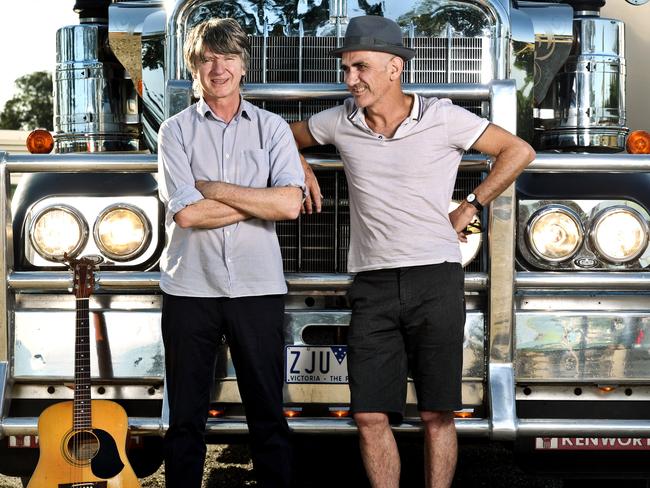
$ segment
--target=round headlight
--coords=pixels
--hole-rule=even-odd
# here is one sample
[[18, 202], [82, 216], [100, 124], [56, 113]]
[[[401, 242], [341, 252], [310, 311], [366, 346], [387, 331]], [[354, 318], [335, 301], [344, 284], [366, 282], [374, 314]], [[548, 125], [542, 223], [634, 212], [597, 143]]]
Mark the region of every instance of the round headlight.
[[40, 256], [47, 260], [54, 261], [62, 260], [66, 254], [70, 257], [76, 256], [86, 244], [88, 236], [88, 227], [86, 222], [79, 212], [73, 208], [65, 205], [56, 205], [44, 209], [38, 212], [32, 221], [29, 232], [29, 236], [33, 247]]
[[648, 224], [639, 212], [629, 207], [617, 206], [605, 209], [596, 216], [592, 225], [590, 235], [590, 241], [597, 254], [605, 260], [611, 263], [618, 264], [633, 261], [643, 254], [648, 244]]
[[582, 243], [584, 233], [581, 221], [575, 212], [568, 207], [552, 205], [544, 207], [536, 212], [529, 221], [527, 228], [527, 238], [530, 249], [538, 258], [552, 262], [560, 262], [571, 258], [579, 249]]
[[146, 247], [151, 236], [151, 228], [148, 220], [142, 211], [134, 206], [122, 204], [107, 207], [98, 217], [94, 227], [94, 238], [97, 246], [106, 256], [117, 261], [124, 261], [132, 259], [140, 255]]
[[[481, 248], [483, 235], [480, 230], [481, 228], [481, 222], [477, 215], [469, 226], [469, 230], [474, 232], [466, 235], [467, 239], [467, 242], [459, 242], [460, 246], [462, 265], [464, 267], [475, 259]], [[449, 213], [459, 206], [459, 202], [452, 201], [449, 206]]]

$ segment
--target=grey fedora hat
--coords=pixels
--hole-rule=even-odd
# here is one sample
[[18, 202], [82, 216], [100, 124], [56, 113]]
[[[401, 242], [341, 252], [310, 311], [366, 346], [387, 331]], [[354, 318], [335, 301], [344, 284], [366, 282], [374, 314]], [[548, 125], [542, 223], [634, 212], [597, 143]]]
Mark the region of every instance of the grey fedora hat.
[[343, 52], [354, 51], [378, 51], [393, 54], [402, 57], [406, 62], [415, 56], [415, 50], [403, 46], [401, 29], [397, 23], [389, 19], [379, 16], [359, 16], [351, 19], [346, 31], [344, 39], [343, 46], [332, 51], [330, 55], [340, 57]]

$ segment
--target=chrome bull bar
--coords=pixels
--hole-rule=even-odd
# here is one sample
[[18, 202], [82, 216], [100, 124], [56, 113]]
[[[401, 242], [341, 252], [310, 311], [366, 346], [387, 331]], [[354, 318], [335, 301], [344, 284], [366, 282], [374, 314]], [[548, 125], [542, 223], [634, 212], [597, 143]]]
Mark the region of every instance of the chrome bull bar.
[[[642, 273], [528, 273], [514, 273], [514, 231], [516, 200], [513, 186], [492, 203], [489, 228], [491, 265], [487, 274], [475, 273], [466, 275], [466, 288], [471, 291], [489, 290], [490, 314], [490, 342], [488, 346], [488, 391], [490, 417], [486, 419], [457, 419], [456, 424], [460, 435], [481, 436], [504, 440], [513, 439], [519, 435], [537, 435], [650, 436], [650, 421], [624, 420], [518, 419], [516, 415], [513, 360], [513, 295], [517, 288], [562, 288], [591, 289], [595, 286], [620, 290], [647, 289], [648, 278]], [[38, 420], [32, 417], [6, 417], [6, 401], [10, 384], [8, 368], [8, 343], [13, 293], [25, 290], [61, 290], [71, 287], [71, 276], [65, 272], [13, 272], [11, 241], [11, 221], [6, 200], [0, 208], [0, 225], [6, 230], [0, 233], [0, 245], [5, 250], [0, 255], [0, 284], [6, 292], [0, 295], [0, 306], [6, 311], [0, 318], [0, 436], [35, 434]], [[8, 195], [10, 174], [16, 172], [157, 172], [156, 158], [152, 155], [99, 154], [36, 156], [11, 156], [0, 152], [0, 195]], [[489, 99], [491, 106], [512, 107], [512, 110], [493, 110], [492, 121], [515, 132], [515, 87], [512, 81], [498, 81], [487, 85], [406, 85], [404, 90], [431, 96], [471, 99]], [[650, 172], [650, 156], [543, 154], [526, 171], [539, 172]], [[286, 99], [292, 97], [303, 99], [325, 97], [344, 98], [348, 94], [341, 85], [249, 85], [244, 94], [251, 99]], [[98, 272], [97, 281], [101, 289], [113, 291], [129, 290], [158, 291], [159, 273]], [[286, 276], [290, 290], [303, 291], [316, 289], [338, 291], [346, 289], [351, 281], [350, 275], [295, 275]], [[350, 419], [289, 419], [290, 427], [298, 433], [350, 433], [357, 430]], [[128, 419], [133, 433], [154, 435], [164, 433], [168, 425], [167, 404], [165, 400], [160, 417]], [[207, 433], [245, 433], [245, 420], [209, 419]], [[479, 171], [489, 167], [489, 162], [468, 156], [462, 165]], [[406, 422], [395, 427], [396, 432], [415, 432], [421, 430], [420, 422]], [[311, 159], [311, 165], [329, 167], [340, 165], [340, 161]]]

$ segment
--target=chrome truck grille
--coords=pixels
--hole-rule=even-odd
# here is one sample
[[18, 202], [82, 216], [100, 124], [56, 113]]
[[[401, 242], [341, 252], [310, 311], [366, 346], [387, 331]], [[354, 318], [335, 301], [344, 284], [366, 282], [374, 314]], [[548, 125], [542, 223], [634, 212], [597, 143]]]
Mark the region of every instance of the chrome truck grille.
[[[251, 36], [251, 61], [246, 81], [253, 83], [332, 83], [340, 81], [336, 58], [329, 56], [329, 52], [337, 46], [337, 37], [331, 36], [316, 37], [312, 36], [279, 36], [275, 37]], [[479, 37], [472, 38], [406, 37], [402, 40], [405, 45], [418, 51], [416, 57], [406, 65], [402, 78], [402, 83], [481, 83], [483, 44], [484, 39]]]
[[[305, 215], [294, 221], [278, 222], [277, 231], [283, 255], [285, 272], [313, 272], [326, 273], [347, 271], [347, 255], [350, 235], [347, 184], [343, 171], [325, 170], [317, 173], [324, 198], [322, 212], [317, 215]], [[247, 77], [248, 83], [336, 83], [342, 81], [336, 59], [328, 55], [338, 44], [336, 36], [294, 36], [251, 36], [251, 59]], [[417, 56], [406, 65], [402, 80], [403, 84], [416, 83], [480, 83], [484, 40], [480, 38], [458, 38], [406, 37], [403, 43], [417, 50]], [[278, 114], [290, 122], [308, 119], [312, 114], [339, 104], [334, 100], [313, 100], [309, 101], [271, 101], [259, 103], [266, 109]], [[453, 199], [462, 199], [480, 183], [481, 173], [459, 173]], [[481, 103], [454, 100], [460, 105], [480, 115], [487, 116], [486, 109]], [[484, 271], [484, 256], [480, 255], [466, 267], [466, 271]]]

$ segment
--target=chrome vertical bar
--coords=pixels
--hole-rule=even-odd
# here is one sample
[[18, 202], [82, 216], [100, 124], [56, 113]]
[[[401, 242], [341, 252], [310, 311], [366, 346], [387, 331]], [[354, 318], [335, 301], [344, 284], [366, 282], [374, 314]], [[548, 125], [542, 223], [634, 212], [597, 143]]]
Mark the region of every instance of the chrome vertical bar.
[[[411, 84], [415, 83], [415, 72], [417, 60], [417, 56], [410, 60], [410, 66], [409, 73], [408, 77]], [[412, 20], [409, 26], [409, 30], [410, 48], [415, 50], [415, 25]]]
[[[515, 223], [516, 211], [515, 187], [513, 183], [490, 204], [489, 233], [489, 252], [490, 258], [489, 271], [489, 337], [488, 394], [492, 427], [492, 435], [494, 439], [507, 440], [515, 438], [517, 429], [513, 360], [513, 297], [515, 290], [514, 283]], [[516, 133], [516, 89], [514, 80], [504, 80], [491, 83], [490, 103], [491, 107], [491, 121], [512, 133]]]
[[447, 62], [445, 65], [445, 77], [446, 83], [451, 83], [451, 76], [452, 54], [452, 37], [453, 33], [450, 25], [448, 23], [447, 27], [446, 38], [446, 48]]
[[170, 409], [169, 404], [167, 389], [167, 385], [166, 374], [165, 376], [163, 388], [163, 399], [161, 411], [160, 426], [160, 435], [164, 435], [164, 434], [169, 428]]
[[334, 249], [334, 268], [335, 272], [343, 272], [347, 270], [339, 270], [338, 266], [339, 262], [338, 255], [339, 257], [339, 243], [338, 239], [339, 235], [339, 195], [340, 175], [340, 171], [336, 171], [334, 174], [335, 178], [334, 185]]
[[[336, 48], [341, 47], [342, 34], [341, 19], [337, 15], [336, 22]], [[337, 56], [336, 61], [336, 79], [337, 83], [342, 83], [343, 81], [341, 73], [341, 58]]]
[[[299, 24], [299, 34], [298, 57], [298, 83], [302, 83], [303, 79], [303, 60], [304, 38], [304, 28], [303, 21], [304, 20], [300, 19]], [[302, 120], [302, 101], [298, 101], [298, 120]]]
[[302, 230], [303, 218], [302, 214], [298, 217], [297, 228], [297, 271], [302, 273]]
[[10, 325], [12, 321], [11, 315], [14, 309], [8, 306], [10, 302], [9, 295], [10, 291], [7, 282], [8, 276], [12, 269], [13, 265], [13, 248], [10, 244], [13, 234], [11, 224], [9, 202], [9, 191], [10, 187], [9, 172], [6, 165], [7, 153], [0, 151], [0, 195], [3, 200], [0, 207], [0, 227], [2, 230], [0, 233], [0, 257], [1, 261], [0, 266], [1, 273], [0, 280], [0, 362], [7, 362], [9, 359], [9, 345], [11, 337]]
[[262, 66], [262, 83], [265, 84], [267, 83], [267, 59], [268, 37], [269, 37], [268, 30], [268, 24], [266, 16], [264, 20], [263, 33], [262, 56], [261, 60]]
[[[0, 425], [3, 419], [7, 416], [9, 407], [9, 396], [10, 396], [8, 391], [10, 386], [9, 381], [8, 361], [0, 361]], [[2, 429], [0, 429], [0, 440], [2, 437]]]

